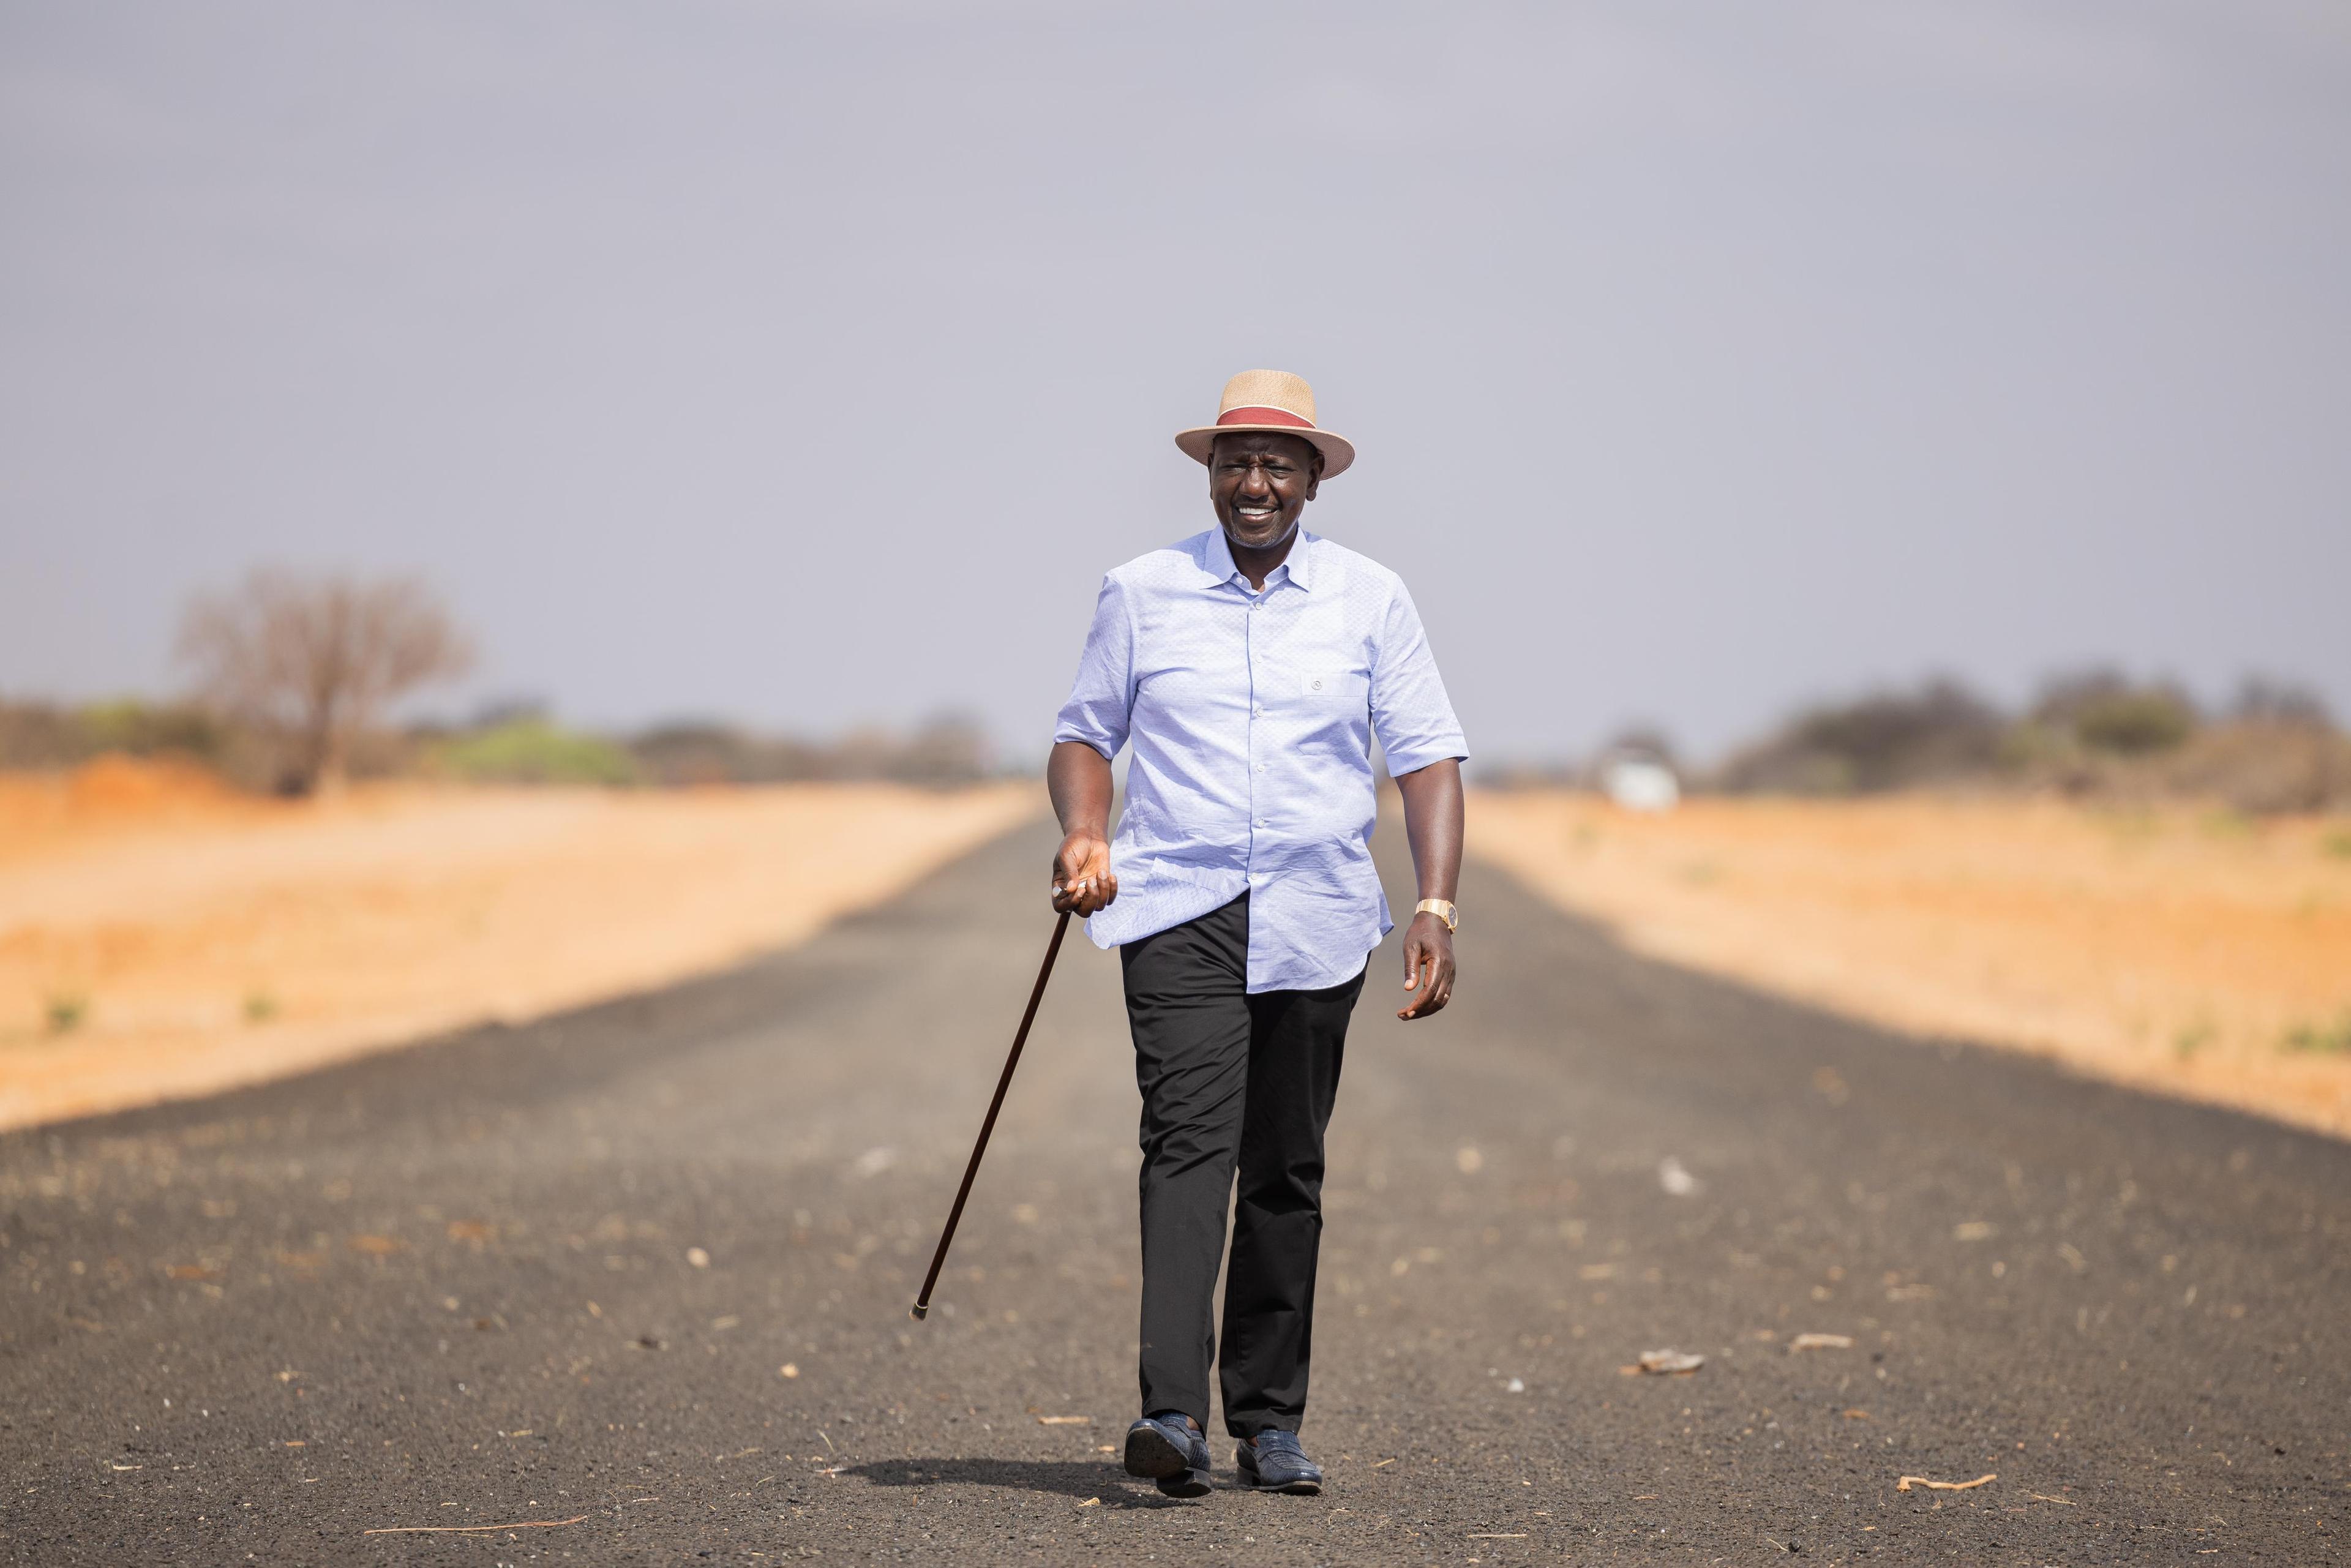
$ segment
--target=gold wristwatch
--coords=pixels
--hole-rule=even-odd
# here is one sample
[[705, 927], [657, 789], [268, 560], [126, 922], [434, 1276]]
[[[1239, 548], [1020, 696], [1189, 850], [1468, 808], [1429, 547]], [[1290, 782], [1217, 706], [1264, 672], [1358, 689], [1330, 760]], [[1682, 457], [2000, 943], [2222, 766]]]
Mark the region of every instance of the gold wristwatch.
[[1415, 914], [1430, 913], [1438, 916], [1446, 924], [1449, 934], [1458, 930], [1458, 908], [1452, 902], [1439, 899], [1424, 899], [1416, 905]]

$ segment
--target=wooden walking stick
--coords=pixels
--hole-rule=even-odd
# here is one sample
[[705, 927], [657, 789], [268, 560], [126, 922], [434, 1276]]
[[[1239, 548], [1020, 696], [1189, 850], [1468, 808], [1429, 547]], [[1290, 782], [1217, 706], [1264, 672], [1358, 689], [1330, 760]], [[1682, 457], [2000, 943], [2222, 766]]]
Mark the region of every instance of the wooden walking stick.
[[935, 1252], [910, 1315], [918, 1322], [926, 1318], [930, 1301], [988, 1141], [1031, 1027], [1070, 921], [1070, 912], [1064, 910], [1058, 918], [1041, 966], [946, 1221]]

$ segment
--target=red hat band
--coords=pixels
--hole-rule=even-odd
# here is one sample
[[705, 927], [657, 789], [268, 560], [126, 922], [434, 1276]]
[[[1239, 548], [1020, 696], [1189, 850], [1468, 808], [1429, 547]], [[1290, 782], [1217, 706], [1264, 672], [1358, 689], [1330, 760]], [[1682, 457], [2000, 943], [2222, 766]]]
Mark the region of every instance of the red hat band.
[[1241, 406], [1220, 413], [1216, 422], [1218, 426], [1241, 425], [1274, 425], [1311, 430], [1316, 428], [1312, 422], [1287, 410], [1268, 406]]

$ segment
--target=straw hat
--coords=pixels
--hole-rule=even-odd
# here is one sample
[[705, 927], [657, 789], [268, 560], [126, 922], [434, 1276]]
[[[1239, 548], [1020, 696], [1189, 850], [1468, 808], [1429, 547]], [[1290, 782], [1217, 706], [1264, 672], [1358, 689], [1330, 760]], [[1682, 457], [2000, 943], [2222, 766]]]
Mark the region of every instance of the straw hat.
[[1322, 452], [1326, 462], [1322, 477], [1328, 479], [1344, 471], [1354, 460], [1355, 449], [1348, 440], [1316, 428], [1314, 397], [1310, 384], [1302, 377], [1280, 371], [1251, 370], [1236, 374], [1225, 384], [1216, 423], [1178, 432], [1175, 439], [1181, 451], [1204, 465], [1209, 461], [1214, 440], [1219, 434], [1245, 432], [1267, 432], [1301, 436]]

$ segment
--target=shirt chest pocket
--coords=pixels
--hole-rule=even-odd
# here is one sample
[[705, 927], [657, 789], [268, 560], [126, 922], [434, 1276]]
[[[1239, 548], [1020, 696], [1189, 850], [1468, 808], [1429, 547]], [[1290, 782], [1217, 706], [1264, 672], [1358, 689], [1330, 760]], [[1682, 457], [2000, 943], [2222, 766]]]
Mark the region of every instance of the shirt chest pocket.
[[1343, 670], [1310, 668], [1300, 673], [1297, 679], [1296, 700], [1303, 707], [1314, 709], [1364, 709], [1368, 701], [1368, 677], [1364, 674]]

